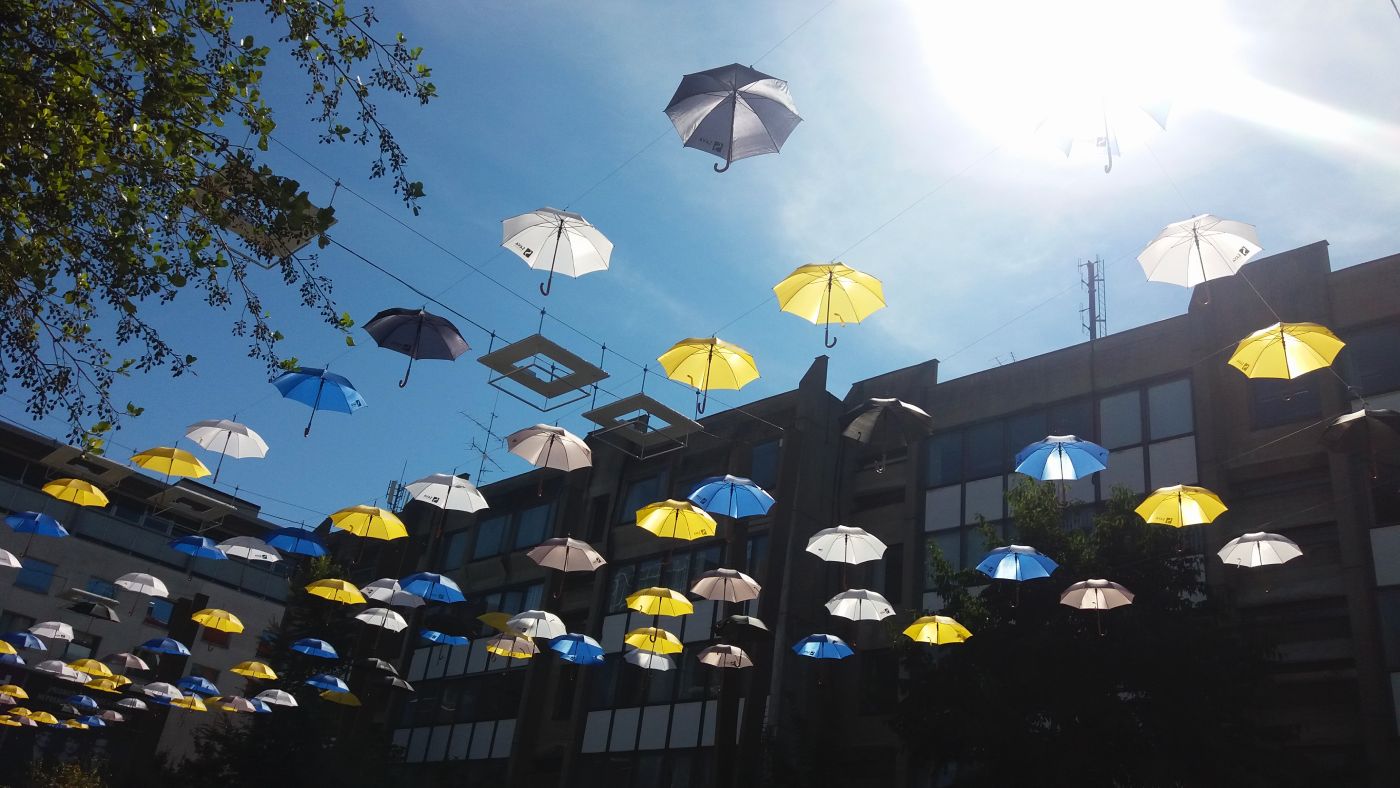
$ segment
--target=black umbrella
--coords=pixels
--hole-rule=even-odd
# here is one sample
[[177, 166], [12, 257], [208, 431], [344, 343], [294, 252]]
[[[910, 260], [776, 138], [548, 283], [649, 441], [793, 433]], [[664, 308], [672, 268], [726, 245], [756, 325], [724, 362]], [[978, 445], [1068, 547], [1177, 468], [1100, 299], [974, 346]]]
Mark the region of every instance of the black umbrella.
[[471, 348], [455, 326], [445, 318], [428, 313], [422, 309], [391, 308], [376, 314], [364, 327], [380, 346], [409, 356], [409, 364], [404, 377], [399, 383], [400, 388], [406, 386], [414, 359], [454, 360]]
[[758, 618], [745, 615], [731, 615], [719, 623], [715, 628], [715, 633], [722, 637], [739, 640], [750, 638], [772, 636], [767, 626]]
[[410, 692], [415, 692], [414, 688], [407, 682], [402, 679], [395, 676], [384, 675], [375, 679], [374, 683], [380, 685], [386, 686], [390, 688]]
[[932, 419], [928, 413], [917, 407], [894, 398], [869, 398], [842, 416], [841, 423], [843, 430], [842, 435], [864, 444], [895, 444], [904, 445], [928, 434], [932, 428]]
[[1323, 446], [1330, 451], [1366, 455], [1371, 461], [1374, 477], [1376, 454], [1380, 452], [1392, 452], [1400, 450], [1400, 413], [1387, 409], [1364, 409], [1335, 418], [1323, 432], [1320, 439]]

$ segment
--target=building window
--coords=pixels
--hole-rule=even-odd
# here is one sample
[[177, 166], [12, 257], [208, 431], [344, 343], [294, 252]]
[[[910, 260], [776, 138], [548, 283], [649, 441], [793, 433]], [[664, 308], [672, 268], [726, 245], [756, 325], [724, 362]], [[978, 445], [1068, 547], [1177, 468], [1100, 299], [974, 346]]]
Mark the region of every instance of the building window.
[[1391, 671], [1400, 671], [1400, 587], [1379, 590], [1377, 594], [1381, 626], [1383, 650], [1387, 669]]
[[1347, 344], [1341, 352], [1347, 381], [1365, 396], [1372, 396], [1400, 389], [1400, 325], [1384, 325], [1349, 333], [1345, 339]]
[[962, 477], [962, 434], [958, 430], [937, 435], [927, 441], [925, 485], [935, 487], [960, 482]]
[[552, 506], [547, 503], [526, 509], [515, 514], [516, 525], [513, 543], [514, 549], [521, 549], [537, 545], [545, 539], [548, 534], [548, 529]]
[[1253, 428], [1257, 430], [1320, 418], [1321, 410], [1318, 389], [1319, 372], [1291, 380], [1258, 378], [1248, 380], [1252, 402]]
[[16, 576], [14, 583], [18, 587], [45, 595], [49, 592], [57, 565], [26, 556], [23, 560], [23, 566]]
[[112, 599], [117, 598], [117, 587], [111, 582], [95, 576], [89, 578], [86, 588], [88, 592]]
[[148, 601], [146, 615], [146, 623], [164, 627], [169, 626], [174, 606], [170, 600], [162, 598], [153, 598]]
[[205, 627], [203, 627], [200, 636], [202, 640], [214, 646], [229, 648], [231, 641], [231, 633]]
[[36, 618], [11, 611], [4, 611], [0, 616], [0, 632], [16, 632], [27, 629], [36, 623]]
[[[1086, 437], [1094, 434], [1091, 404], [1087, 398], [1057, 404], [1049, 409], [1049, 422], [1047, 435], [1075, 435], [1081, 437]], [[1014, 451], [1019, 451], [1023, 446], [1017, 446]]]
[[750, 479], [764, 489], [771, 491], [778, 481], [779, 462], [781, 451], [781, 439], [775, 439], [754, 445], [751, 450]]
[[746, 549], [745, 572], [761, 583], [766, 575], [766, 570], [768, 555], [769, 537], [768, 533], [749, 534]]
[[70, 662], [86, 658], [96, 658], [100, 644], [101, 639], [89, 633], [79, 631], [75, 631], [73, 640], [68, 643], [64, 651], [64, 660]]
[[446, 540], [441, 561], [442, 571], [451, 571], [461, 568], [465, 560], [466, 550], [471, 532], [467, 529], [462, 529], [448, 534]]
[[497, 611], [515, 615], [525, 610], [540, 609], [543, 593], [543, 584], [539, 583], [517, 588], [499, 590], [482, 596], [483, 603], [488, 611]]
[[509, 522], [509, 515], [497, 515], [479, 521], [476, 527], [476, 540], [472, 555], [473, 560], [490, 557], [499, 554], [502, 550], [503, 537]]
[[[662, 473], [636, 480], [630, 483], [617, 516], [619, 524], [635, 523], [636, 511], [650, 504], [666, 499], [666, 474]], [[688, 495], [690, 491], [686, 489], [684, 493]]]
[[1142, 428], [1141, 397], [1138, 389], [1129, 391], [1102, 398], [1099, 403], [1101, 445], [1111, 450], [1142, 442]]
[[969, 428], [966, 432], [966, 478], [973, 479], [997, 475], [1010, 466], [1012, 457], [1008, 455], [1003, 444], [1003, 424], [1000, 420]]
[[1151, 440], [1159, 440], [1187, 434], [1194, 431], [1193, 405], [1190, 379], [1185, 378], [1147, 388], [1150, 434]]

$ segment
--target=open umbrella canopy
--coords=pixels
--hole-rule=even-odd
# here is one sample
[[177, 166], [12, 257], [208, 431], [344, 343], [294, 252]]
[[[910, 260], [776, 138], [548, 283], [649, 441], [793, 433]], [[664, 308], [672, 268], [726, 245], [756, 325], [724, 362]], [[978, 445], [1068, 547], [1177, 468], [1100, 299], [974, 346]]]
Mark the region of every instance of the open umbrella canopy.
[[752, 356], [743, 348], [715, 337], [702, 338], [687, 338], [677, 343], [657, 358], [668, 377], [695, 388], [702, 397], [697, 403], [697, 411], [703, 414], [709, 390], [738, 390], [760, 377], [759, 372]]
[[117, 587], [140, 594], [148, 596], [165, 598], [169, 596], [168, 589], [163, 581], [153, 575], [137, 572], [132, 572], [120, 576], [113, 582]]
[[953, 618], [939, 615], [931, 615], [918, 618], [908, 627], [903, 630], [903, 634], [915, 642], [937, 645], [965, 642], [973, 634]]
[[66, 537], [70, 534], [56, 519], [49, 515], [30, 511], [24, 511], [5, 516], [4, 521], [17, 533], [26, 533], [42, 536], [58, 538]]
[[1075, 480], [1106, 469], [1109, 451], [1091, 442], [1072, 435], [1052, 435], [1042, 440], [1030, 444], [1017, 453], [1015, 471], [1043, 481], [1060, 480]]
[[662, 587], [650, 587], [634, 592], [626, 597], [627, 608], [649, 615], [658, 616], [684, 616], [694, 612], [694, 605], [681, 593], [671, 589]]
[[456, 635], [450, 635], [436, 630], [428, 629], [423, 629], [419, 631], [419, 636], [423, 641], [439, 645], [454, 647], [466, 646], [470, 644], [470, 639], [464, 636]]
[[685, 75], [665, 110], [685, 146], [722, 158], [725, 166], [714, 165], [717, 172], [723, 172], [735, 161], [754, 156], [778, 152], [790, 134], [801, 121], [785, 81], [734, 62], [729, 65]]
[[400, 614], [387, 608], [382, 607], [366, 608], [354, 616], [355, 620], [374, 626], [380, 627], [393, 632], [400, 632], [407, 628], [408, 623]]
[[180, 678], [175, 685], [180, 689], [188, 693], [195, 693], [206, 696], [216, 696], [221, 694], [220, 690], [214, 684], [204, 677], [195, 675], [191, 675]]
[[1059, 565], [1030, 546], [1010, 545], [991, 550], [975, 568], [994, 579], [1020, 581], [1048, 577]]
[[1345, 344], [1327, 328], [1315, 323], [1284, 323], [1280, 322], [1251, 334], [1240, 342], [1227, 363], [1251, 378], [1293, 379], [1309, 372], [1329, 366]]
[[1391, 452], [1400, 450], [1400, 412], [1388, 409], [1363, 409], [1334, 418], [1329, 424], [1320, 437], [1321, 444], [1330, 451], [1369, 455], [1382, 451]]
[[473, 512], [488, 508], [487, 501], [477, 487], [461, 477], [449, 474], [435, 473], [407, 485], [405, 489], [414, 500], [426, 503], [441, 509], [454, 511]]
[[72, 641], [74, 636], [72, 626], [66, 623], [57, 621], [47, 621], [37, 623], [29, 627], [29, 632], [34, 635], [51, 640]]
[[905, 445], [929, 434], [932, 428], [932, 416], [918, 407], [894, 398], [870, 398], [843, 414], [841, 419], [842, 435], [860, 443], [880, 445], [891, 444]]
[[131, 462], [142, 468], [170, 477], [180, 477], [199, 478], [210, 475], [211, 471], [190, 452], [172, 447], [156, 447], [137, 453], [131, 457]]
[[312, 414], [303, 433], [308, 436], [317, 410], [324, 410], [349, 414], [365, 406], [366, 402], [348, 379], [319, 368], [299, 367], [281, 375], [272, 381], [283, 397], [311, 406]]
[[114, 666], [119, 670], [138, 670], [145, 671], [150, 669], [148, 664], [137, 655], [127, 652], [119, 652], [105, 656], [102, 661], [109, 665]]
[[662, 672], [674, 670], [676, 666], [673, 658], [664, 654], [639, 648], [632, 648], [625, 653], [623, 658], [625, 662], [647, 670]]
[[76, 694], [66, 698], [65, 703], [79, 709], [95, 709], [99, 708], [98, 703], [92, 698], [86, 695]]
[[513, 615], [499, 611], [489, 611], [475, 617], [480, 621], [495, 630], [506, 633], [515, 634], [521, 634], [508, 623]]
[[323, 673], [313, 675], [306, 679], [304, 683], [315, 688], [340, 692], [348, 692], [349, 688], [344, 680], [334, 675]]
[[169, 638], [156, 638], [147, 641], [138, 646], [137, 649], [162, 654], [178, 656], [190, 656], [189, 650], [182, 642]]
[[454, 360], [469, 350], [470, 346], [453, 323], [446, 318], [429, 313], [425, 309], [391, 308], [379, 312], [365, 324], [364, 328], [380, 347], [393, 350], [409, 357], [408, 367], [399, 385], [406, 386], [415, 359]]
[[1209, 523], [1228, 509], [1216, 494], [1204, 488], [1186, 485], [1175, 485], [1154, 490], [1135, 510], [1146, 522], [1179, 527]]
[[0, 665], [23, 666], [26, 664], [25, 660], [17, 654], [10, 654], [0, 653]]
[[23, 687], [13, 684], [0, 685], [0, 694], [11, 698], [23, 700], [29, 698], [28, 694]]
[[339, 656], [334, 647], [326, 641], [314, 638], [303, 638], [294, 642], [291, 646], [291, 650], [310, 656], [327, 659], [338, 659]]
[[[402, 589], [397, 579], [385, 577], [374, 581], [359, 589], [361, 594], [368, 600], [386, 603], [391, 603], [396, 594], [402, 594]], [[412, 597], [422, 604], [421, 598]]]
[[806, 550], [825, 561], [857, 564], [880, 559], [888, 547], [880, 540], [859, 527], [839, 525], [819, 531], [809, 539]]
[[1279, 534], [1264, 532], [1253, 532], [1244, 534], [1228, 542], [1218, 553], [1224, 563], [1244, 567], [1255, 567], [1285, 563], [1302, 555], [1301, 549], [1291, 540]]
[[38, 724], [53, 725], [58, 725], [58, 720], [54, 715], [48, 712], [40, 711], [29, 714], [27, 718]]
[[509, 218], [502, 222], [502, 247], [510, 251], [526, 263], [530, 268], [549, 271], [548, 281], [540, 286], [541, 293], [547, 296], [551, 288], [553, 274], [557, 272], [572, 277], [608, 269], [614, 244], [581, 215], [548, 207], [543, 208]]
[[564, 428], [543, 424], [537, 424], [508, 435], [506, 441], [509, 451], [537, 467], [552, 468], [568, 472], [580, 468], [592, 466], [592, 451], [583, 440]]
[[757, 599], [762, 587], [751, 577], [734, 569], [719, 568], [701, 574], [692, 585], [690, 592], [708, 600], [736, 603]]
[[190, 711], [203, 712], [207, 712], [208, 708], [202, 699], [197, 694], [191, 694], [180, 698], [170, 700], [169, 705]]
[[45, 484], [42, 488], [43, 492], [55, 498], [81, 506], [86, 506], [102, 508], [108, 505], [108, 499], [102, 491], [87, 481], [70, 478], [61, 478]]
[[389, 541], [407, 537], [408, 533], [404, 523], [392, 512], [375, 506], [358, 505], [340, 510], [331, 515], [331, 529], [347, 531], [358, 537]]
[[539, 652], [539, 648], [527, 637], [502, 633], [487, 640], [486, 649], [489, 653], [512, 659], [529, 659]]
[[456, 582], [442, 575], [430, 572], [419, 572], [403, 578], [399, 581], [401, 590], [430, 602], [453, 603], [461, 603], [467, 601]]
[[290, 708], [298, 706], [298, 704], [294, 696], [284, 690], [276, 689], [269, 689], [257, 694], [254, 698], [270, 705]]
[[1204, 214], [1168, 225], [1144, 249], [1137, 258], [1149, 281], [1169, 283], [1189, 287], [1214, 279], [1234, 275], [1261, 250], [1255, 228], [1251, 225]]
[[314, 596], [331, 601], [348, 605], [363, 604], [366, 600], [357, 587], [348, 581], [341, 579], [327, 578], [314, 581], [305, 587], [305, 591]]
[[120, 713], [113, 710], [103, 710], [99, 716], [103, 721], [110, 723], [117, 723], [124, 722], [126, 718]]
[[252, 660], [239, 663], [229, 669], [232, 673], [256, 680], [276, 680], [278, 677], [275, 671], [267, 664]]
[[281, 560], [281, 555], [263, 540], [250, 536], [236, 536], [218, 543], [215, 547], [231, 558], [239, 558], [250, 561], [273, 563]]
[[367, 657], [356, 660], [356, 665], [362, 667], [398, 676], [398, 672], [394, 666], [385, 660], [373, 657]]
[[21, 563], [15, 555], [7, 550], [0, 549], [0, 568], [4, 568], [19, 569], [23, 568]]
[[47, 647], [41, 639], [28, 631], [21, 630], [12, 632], [4, 633], [0, 638], [16, 648], [33, 650], [42, 652], [47, 650]]
[[702, 479], [688, 496], [688, 500], [711, 514], [723, 515], [735, 519], [765, 515], [775, 503], [773, 497], [755, 483], [747, 478], [726, 475]]
[[113, 676], [113, 672], [108, 666], [101, 662], [90, 658], [82, 658], [69, 663], [70, 667], [88, 674], [95, 678], [109, 678]]
[[115, 705], [137, 711], [143, 711], [147, 709], [147, 705], [141, 700], [134, 698], [124, 698], [117, 701]]
[[59, 678], [73, 683], [84, 684], [91, 680], [90, 676], [67, 665], [60, 660], [52, 659], [42, 661], [35, 665], [34, 670], [45, 673], [51, 674]]
[[189, 535], [169, 541], [168, 546], [177, 551], [194, 557], [215, 560], [227, 560], [227, 556], [219, 550], [216, 543], [211, 538], [195, 535]]
[[851, 268], [842, 263], [801, 265], [773, 288], [781, 310], [793, 314], [814, 324], [827, 326], [826, 347], [834, 347], [837, 341], [829, 335], [830, 323], [860, 323], [864, 318], [886, 306], [881, 282], [873, 276]]
[[354, 693], [347, 691], [324, 690], [319, 694], [322, 699], [332, 703], [349, 707], [359, 707], [363, 704]]
[[857, 621], [866, 620], [880, 620], [894, 615], [895, 611], [886, 598], [877, 592], [864, 589], [850, 589], [838, 593], [826, 603], [826, 607], [832, 615]]
[[113, 678], [93, 678], [84, 685], [93, 690], [111, 694], [120, 694], [121, 690], [121, 685]]
[[87, 600], [76, 602], [68, 607], [69, 609], [87, 616], [92, 619], [113, 623], [120, 622], [120, 617], [112, 606], [94, 601]]
[[382, 675], [374, 678], [373, 683], [380, 686], [385, 686], [391, 689], [411, 693], [416, 691], [411, 684], [399, 677], [394, 675]]
[[507, 621], [507, 626], [516, 633], [532, 638], [539, 638], [549, 640], [566, 634], [567, 630], [562, 620], [555, 614], [542, 610], [528, 610], [515, 615]]
[[672, 654], [681, 652], [683, 648], [683, 643], [677, 636], [666, 630], [653, 627], [646, 627], [633, 630], [625, 635], [624, 643], [637, 649], [662, 654]]
[[605, 663], [604, 651], [598, 642], [587, 635], [567, 633], [551, 640], [550, 649], [560, 655], [560, 659], [578, 665], [600, 665]]
[[231, 612], [221, 609], [207, 608], [196, 612], [190, 617], [193, 621], [209, 629], [234, 634], [242, 633], [244, 629], [242, 622]]
[[0, 656], [13, 656], [17, 655], [17, 651], [13, 645], [6, 641], [0, 639]]
[[326, 550], [319, 537], [315, 536], [313, 532], [304, 528], [293, 526], [278, 528], [264, 541], [271, 547], [285, 553], [314, 557], [319, 557], [326, 554]]
[[215, 699], [217, 708], [222, 711], [233, 713], [256, 713], [256, 709], [252, 702], [245, 698], [238, 696], [225, 696]]
[[595, 550], [587, 543], [580, 540], [567, 537], [558, 537], [545, 540], [527, 552], [527, 556], [540, 566], [566, 572], [593, 571], [607, 563], [603, 556]]
[[1091, 579], [1071, 584], [1060, 597], [1060, 604], [1083, 610], [1103, 610], [1131, 604], [1134, 597], [1133, 593], [1121, 585], [1104, 579]]
[[800, 656], [818, 659], [831, 659], [838, 660], [851, 656], [854, 652], [842, 639], [834, 635], [826, 634], [813, 634], [803, 638], [792, 647], [793, 651]]
[[649, 504], [636, 512], [636, 526], [660, 537], [691, 540], [714, 535], [717, 529], [717, 521], [700, 507], [690, 502], [670, 499], [656, 503]]
[[158, 701], [168, 701], [184, 697], [184, 693], [177, 687], [171, 684], [164, 682], [150, 682], [140, 689], [144, 694]]
[[698, 660], [703, 664], [723, 668], [742, 668], [753, 667], [752, 661], [744, 650], [736, 646], [725, 644], [715, 644], [700, 651], [697, 655]]
[[204, 449], [235, 459], [250, 458], [264, 458], [269, 450], [268, 445], [260, 435], [246, 425], [234, 421], [222, 419], [213, 419], [196, 422], [188, 427], [185, 436]]

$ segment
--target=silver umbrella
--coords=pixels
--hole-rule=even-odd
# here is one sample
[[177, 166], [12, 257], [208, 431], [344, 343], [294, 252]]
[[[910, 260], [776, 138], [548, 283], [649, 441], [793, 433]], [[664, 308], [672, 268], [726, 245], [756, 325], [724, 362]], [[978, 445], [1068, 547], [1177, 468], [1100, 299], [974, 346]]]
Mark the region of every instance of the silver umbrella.
[[715, 172], [725, 172], [733, 161], [753, 156], [778, 152], [800, 120], [785, 81], [736, 63], [730, 65], [686, 75], [665, 110], [686, 147], [698, 149], [724, 159], [724, 166], [715, 165]]

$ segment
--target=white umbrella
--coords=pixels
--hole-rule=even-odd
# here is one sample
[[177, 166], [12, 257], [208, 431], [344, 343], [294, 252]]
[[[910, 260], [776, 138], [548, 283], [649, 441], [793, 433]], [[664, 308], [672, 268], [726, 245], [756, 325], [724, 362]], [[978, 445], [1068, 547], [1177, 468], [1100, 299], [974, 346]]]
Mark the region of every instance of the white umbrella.
[[395, 594], [403, 593], [400, 585], [395, 578], [385, 577], [372, 582], [360, 588], [360, 593], [369, 600], [388, 603], [392, 600]]
[[228, 557], [272, 563], [282, 560], [280, 553], [275, 549], [262, 540], [251, 536], [239, 536], [225, 540], [215, 546]]
[[0, 549], [0, 567], [6, 568], [21, 569], [23, 564], [10, 552], [6, 550]]
[[141, 690], [147, 695], [153, 697], [164, 698], [168, 700], [177, 700], [184, 697], [184, 693], [177, 687], [171, 684], [164, 682], [154, 682], [146, 684]]
[[539, 610], [527, 610], [511, 618], [506, 622], [508, 626], [528, 637], [550, 639], [566, 634], [567, 629], [561, 619], [556, 615], [547, 611]]
[[613, 247], [612, 243], [580, 215], [546, 207], [504, 220], [502, 246], [518, 256], [532, 268], [540, 270], [549, 269], [549, 280], [539, 288], [542, 294], [548, 295], [554, 272], [558, 272], [573, 277], [607, 269]]
[[704, 664], [722, 668], [741, 668], [752, 667], [753, 663], [744, 650], [736, 646], [724, 644], [716, 644], [702, 650], [697, 656], [700, 662]]
[[47, 621], [32, 625], [28, 631], [37, 636], [54, 640], [73, 641], [74, 633], [71, 625], [57, 621]]
[[136, 572], [119, 576], [114, 582], [115, 586], [140, 594], [148, 596], [165, 598], [169, 596], [168, 590], [163, 581], [153, 575]]
[[807, 551], [827, 561], [843, 562], [850, 564], [858, 564], [881, 558], [887, 546], [879, 539], [858, 527], [839, 525], [817, 532], [808, 542]]
[[124, 698], [117, 701], [115, 705], [122, 707], [140, 711], [146, 710], [147, 706], [143, 701], [133, 698]]
[[269, 450], [268, 444], [254, 431], [242, 423], [221, 419], [200, 421], [187, 427], [186, 437], [190, 439], [203, 448], [220, 454], [220, 458], [212, 481], [216, 483], [224, 456], [242, 458], [264, 458]]
[[1131, 604], [1135, 595], [1122, 585], [1103, 579], [1091, 579], [1071, 584], [1061, 596], [1060, 603], [1073, 608], [1084, 610], [1103, 610]]
[[1230, 541], [1217, 553], [1225, 563], [1245, 567], [1282, 564], [1302, 555], [1302, 551], [1294, 542], [1279, 534], [1264, 532], [1256, 532], [1245, 534]]
[[474, 512], [488, 508], [487, 501], [478, 488], [463, 478], [449, 474], [435, 473], [409, 484], [405, 488], [414, 500], [421, 501], [442, 509], [467, 512]]
[[1138, 255], [1138, 260], [1149, 280], [1192, 287], [1210, 280], [1235, 274], [1261, 250], [1253, 225], [1222, 219], [1205, 213], [1187, 220], [1170, 224]]
[[225, 711], [231, 711], [237, 713], [256, 713], [257, 709], [249, 700], [240, 696], [225, 696], [220, 701], [220, 705], [230, 707]]
[[119, 723], [125, 721], [125, 716], [118, 712], [113, 710], [105, 710], [99, 715], [102, 720], [108, 722]]
[[690, 589], [692, 593], [709, 600], [731, 602], [741, 602], [756, 599], [762, 587], [751, 577], [734, 569], [720, 568], [701, 574]]
[[390, 631], [397, 632], [403, 631], [408, 625], [405, 619], [398, 613], [383, 607], [377, 607], [364, 610], [354, 616], [355, 619], [370, 625], [381, 627]]
[[284, 690], [276, 689], [271, 689], [258, 693], [254, 698], [270, 705], [289, 707], [296, 707], [298, 704], [294, 696]]
[[58, 673], [64, 668], [69, 667], [62, 660], [56, 659], [50, 659], [41, 661], [34, 665], [33, 669], [37, 671], [54, 674]]
[[665, 110], [686, 147], [694, 148], [726, 160], [724, 166], [715, 165], [716, 172], [723, 172], [735, 161], [752, 156], [778, 152], [792, 131], [801, 121], [785, 81], [734, 62], [730, 65], [685, 75]]
[[645, 669], [665, 672], [675, 669], [676, 665], [672, 657], [639, 649], [632, 649], [623, 656], [624, 661]]
[[543, 567], [569, 572], [582, 571], [594, 571], [607, 561], [587, 543], [573, 538], [558, 537], [547, 539], [527, 552], [527, 556]]
[[569, 471], [591, 465], [591, 450], [581, 438], [560, 427], [542, 424], [538, 424], [507, 435], [507, 444], [510, 452], [521, 457], [537, 467], [552, 468]]
[[831, 614], [856, 621], [865, 620], [880, 620], [893, 615], [895, 611], [886, 598], [877, 592], [863, 589], [853, 589], [839, 592], [825, 604]]
[[140, 657], [131, 653], [125, 652], [119, 652], [106, 656], [102, 661], [105, 663], [119, 668], [119, 672], [127, 670], [138, 670], [145, 671], [150, 669], [148, 664]]
[[415, 608], [425, 605], [425, 599], [400, 589], [392, 593], [386, 603], [395, 607], [402, 607]]

